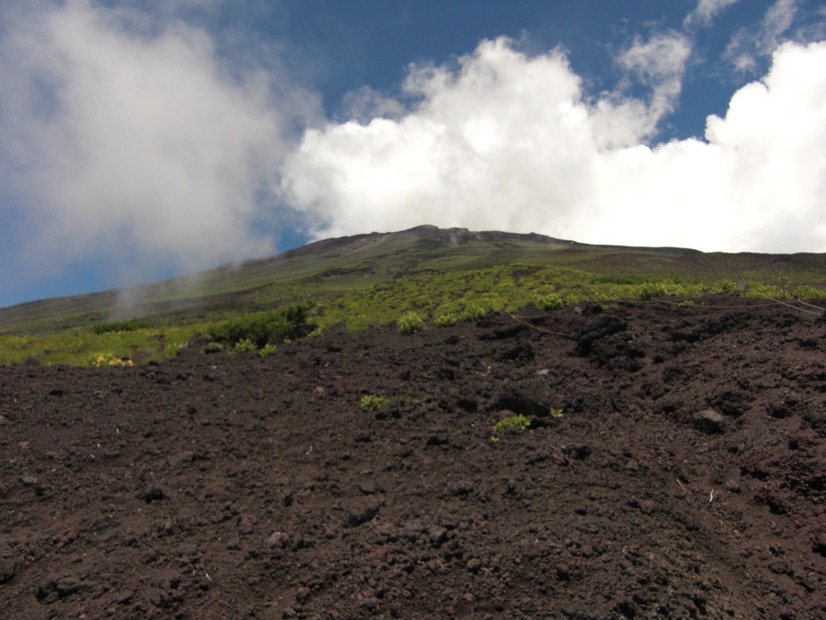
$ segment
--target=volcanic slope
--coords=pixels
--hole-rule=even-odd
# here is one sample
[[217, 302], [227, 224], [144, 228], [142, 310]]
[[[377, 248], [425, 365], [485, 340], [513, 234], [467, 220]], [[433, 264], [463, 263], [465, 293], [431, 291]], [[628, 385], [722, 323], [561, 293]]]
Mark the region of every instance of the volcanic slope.
[[[0, 599], [7, 618], [569, 618], [822, 618], [826, 616], [826, 364], [822, 312], [730, 297], [712, 297], [681, 305], [658, 302], [571, 307], [553, 313], [531, 312], [403, 335], [388, 327], [354, 335], [339, 329], [279, 347], [277, 355], [203, 353], [195, 344], [172, 361], [145, 367], [88, 369], [24, 366], [0, 368]], [[496, 424], [520, 414], [532, 423], [526, 429]]]
[[373, 233], [319, 241], [273, 257], [242, 263], [152, 284], [89, 294], [30, 302], [0, 310], [0, 335], [40, 335], [83, 329], [103, 322], [140, 318], [157, 327], [227, 319], [239, 313], [265, 310], [309, 301], [328, 306], [328, 310], [353, 294], [366, 298], [382, 287], [390, 287], [418, 276], [472, 275], [486, 269], [519, 267], [513, 278], [529, 285], [531, 273], [544, 267], [558, 270], [547, 284], [565, 297], [570, 288], [584, 288], [587, 294], [601, 293], [598, 284], [655, 282], [663, 279], [706, 284], [725, 281], [744, 289], [748, 284], [775, 287], [768, 296], [790, 298], [800, 292], [816, 293], [826, 289], [826, 254], [794, 254], [790, 255], [706, 253], [677, 248], [638, 248], [581, 244], [540, 235], [419, 226], [409, 230], [390, 233]]

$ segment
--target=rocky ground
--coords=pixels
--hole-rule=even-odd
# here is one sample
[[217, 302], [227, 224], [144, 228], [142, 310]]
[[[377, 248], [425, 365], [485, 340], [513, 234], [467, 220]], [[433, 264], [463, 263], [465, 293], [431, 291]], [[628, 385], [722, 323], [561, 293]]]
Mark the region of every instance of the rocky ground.
[[[826, 325], [819, 310], [722, 297], [696, 301], [692, 307], [656, 302], [526, 313], [404, 336], [391, 328], [357, 335], [336, 331], [283, 346], [275, 356], [203, 354], [197, 344], [162, 366], [95, 369], [0, 367], [0, 617], [20, 619], [65, 618], [744, 618], [820, 619], [826, 616]], [[533, 422], [526, 430], [494, 431], [497, 421], [520, 413]], [[377, 410], [361, 407], [368, 395], [387, 397]]]

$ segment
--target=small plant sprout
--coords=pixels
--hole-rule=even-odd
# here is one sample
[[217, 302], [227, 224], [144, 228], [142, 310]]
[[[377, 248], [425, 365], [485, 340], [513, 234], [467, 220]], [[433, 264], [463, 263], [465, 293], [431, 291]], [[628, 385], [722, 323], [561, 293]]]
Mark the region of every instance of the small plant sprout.
[[361, 407], [369, 411], [376, 411], [382, 407], [387, 401], [387, 397], [382, 395], [371, 395], [373, 394], [364, 396], [361, 400]]
[[277, 354], [277, 346], [271, 343], [268, 343], [262, 348], [258, 351], [258, 355], [263, 358], [264, 357], [268, 357]]
[[525, 416], [521, 414], [505, 418], [494, 424], [493, 429], [495, 434], [491, 437], [491, 441], [496, 442], [500, 439], [498, 435], [512, 430], [515, 431], [523, 431], [527, 429], [531, 426], [531, 421]]
[[563, 410], [558, 408], [551, 407], [549, 411], [549, 413], [550, 417], [555, 418], [561, 418], [563, 415]]

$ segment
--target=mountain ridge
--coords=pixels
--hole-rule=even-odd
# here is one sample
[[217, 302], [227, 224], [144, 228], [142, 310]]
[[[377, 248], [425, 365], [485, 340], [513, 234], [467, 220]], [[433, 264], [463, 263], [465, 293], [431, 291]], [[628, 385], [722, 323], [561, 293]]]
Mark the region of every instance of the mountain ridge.
[[277, 296], [274, 291], [308, 282], [316, 283], [336, 278], [338, 286], [345, 286], [347, 279], [371, 278], [374, 282], [403, 278], [418, 271], [445, 272], [484, 268], [496, 265], [515, 264], [558, 266], [603, 275], [657, 278], [674, 276], [707, 279], [758, 280], [826, 288], [826, 254], [707, 253], [687, 248], [595, 245], [560, 239], [536, 233], [517, 233], [498, 231], [472, 231], [466, 228], [439, 228], [428, 224], [394, 232], [374, 232], [319, 240], [274, 256], [248, 260], [149, 284], [85, 294], [33, 301], [0, 309], [0, 334], [52, 331], [88, 326], [97, 322], [136, 316], [160, 320], [182, 320], [267, 308]]

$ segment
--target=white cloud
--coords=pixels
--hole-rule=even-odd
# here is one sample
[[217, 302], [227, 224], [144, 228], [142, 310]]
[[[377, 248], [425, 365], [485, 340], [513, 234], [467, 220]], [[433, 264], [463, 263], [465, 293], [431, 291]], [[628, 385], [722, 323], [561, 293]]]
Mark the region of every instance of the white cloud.
[[729, 60], [736, 70], [742, 73], [754, 73], [759, 67], [758, 59], [769, 56], [781, 43], [792, 26], [797, 12], [796, 0], [778, 0], [769, 8], [758, 26], [738, 30], [732, 38], [724, 54], [725, 58]]
[[654, 94], [648, 104], [613, 93], [597, 100], [588, 99], [562, 53], [556, 51], [530, 58], [512, 49], [506, 38], [482, 43], [474, 54], [460, 59], [456, 67], [413, 68], [405, 88], [421, 101], [398, 119], [376, 118], [367, 123], [347, 122], [310, 130], [285, 167], [284, 185], [294, 205], [308, 216], [317, 236], [348, 234], [370, 230], [396, 230], [423, 223], [542, 233], [594, 243], [683, 246], [707, 250], [826, 251], [826, 115], [826, 44], [784, 45], [777, 50], [771, 70], [762, 82], [751, 83], [735, 94], [725, 118], [709, 117], [707, 137], [649, 146], [640, 143], [662, 111], [674, 103], [686, 57], [685, 47], [653, 41], [635, 44], [620, 61], [628, 71], [648, 80]]
[[764, 44], [771, 47], [775, 47], [785, 32], [787, 32], [792, 25], [797, 9], [797, 0], [777, 0], [767, 11], [763, 21], [763, 29], [766, 36]]
[[640, 79], [643, 83], [652, 87], [651, 101], [648, 111], [648, 124], [645, 135], [653, 134], [659, 121], [667, 114], [673, 111], [682, 89], [682, 80], [686, 64], [691, 53], [691, 44], [686, 36], [675, 32], [657, 34], [645, 42], [638, 39], [618, 57], [618, 63], [628, 73]]
[[375, 90], [365, 86], [346, 94], [342, 102], [342, 107], [348, 118], [362, 122], [368, 122], [373, 118], [398, 118], [404, 115], [406, 109], [396, 100], [386, 96]]
[[689, 28], [699, 25], [706, 27], [710, 26], [716, 16], [730, 6], [740, 0], [699, 0], [696, 8], [684, 19], [684, 27]]
[[588, 165], [594, 146], [578, 78], [571, 72], [563, 55], [557, 51], [530, 61], [510, 48], [508, 41], [502, 39], [482, 43], [473, 55], [461, 59], [458, 73], [443, 67], [414, 68], [404, 86], [408, 94], [422, 98], [416, 110], [398, 120], [376, 118], [367, 124], [348, 122], [308, 131], [301, 146], [287, 164], [284, 183], [295, 205], [306, 212], [320, 237], [368, 229], [387, 230], [427, 223], [520, 230], [526, 229], [526, 217], [533, 224], [546, 206], [553, 207], [557, 224], [578, 218], [575, 206], [587, 200], [590, 185]]
[[826, 43], [799, 45], [787, 42], [774, 53], [772, 69], [763, 81], [750, 83], [734, 94], [725, 118], [709, 117], [707, 135], [710, 142], [727, 153], [729, 181], [725, 202], [736, 206], [745, 225], [740, 227], [733, 241], [770, 251], [789, 251], [796, 248], [826, 252]]
[[277, 169], [288, 147], [284, 128], [300, 103], [311, 110], [316, 104], [298, 92], [294, 101], [273, 99], [272, 77], [251, 70], [240, 78], [231, 78], [218, 63], [209, 36], [174, 20], [161, 25], [127, 9], [111, 10], [79, 0], [62, 3], [38, 2], [18, 10], [4, 9], [0, 56], [0, 168], [4, 185], [12, 186], [20, 204], [4, 204], [5, 217], [26, 217], [31, 238], [25, 251], [31, 269], [104, 256], [116, 271], [174, 265], [187, 270], [272, 251], [271, 233], [255, 231], [261, 219], [275, 217]]

